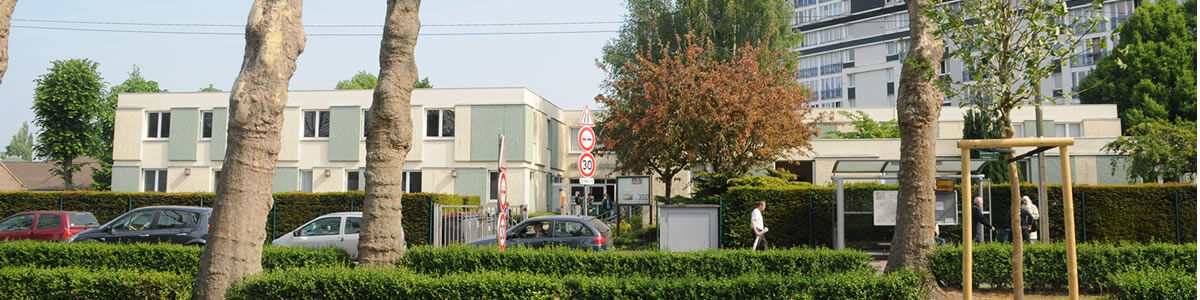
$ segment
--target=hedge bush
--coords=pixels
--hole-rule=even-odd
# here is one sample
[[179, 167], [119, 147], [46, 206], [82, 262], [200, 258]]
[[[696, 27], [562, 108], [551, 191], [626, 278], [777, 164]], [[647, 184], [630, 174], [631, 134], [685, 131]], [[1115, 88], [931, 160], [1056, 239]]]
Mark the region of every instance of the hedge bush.
[[842, 251], [823, 249], [804, 249], [761, 251], [736, 251], [730, 250], [677, 253], [656, 251], [642, 252], [592, 252], [561, 248], [549, 248], [535, 249], [515, 247], [502, 251], [488, 247], [451, 246], [443, 248], [418, 247], [407, 252], [402, 263], [404, 267], [415, 272], [426, 274], [466, 273], [491, 271], [522, 272], [550, 275], [615, 276], [682, 277], [704, 277], [708, 278], [735, 277], [748, 274], [805, 275], [874, 270], [868, 265], [872, 258], [864, 253], [850, 250]]
[[536, 275], [525, 273], [492, 272], [431, 276], [414, 274], [403, 270], [367, 268], [363, 269], [329, 268], [267, 272], [249, 279], [231, 290], [229, 299], [396, 299], [409, 298], [438, 299], [721, 299], [791, 298], [796, 299], [921, 299], [920, 274], [903, 272], [879, 276], [866, 272], [826, 275], [816, 277], [769, 275], [751, 275], [735, 278], [711, 280], [696, 278], [623, 277], [601, 277]]
[[168, 272], [152, 272], [120, 270], [93, 270], [78, 268], [58, 268], [48, 269], [38, 268], [6, 267], [0, 269], [0, 298], [8, 299], [191, 299], [192, 276]]
[[[1196, 244], [1152, 244], [1146, 245], [1134, 244], [1117, 246], [1109, 244], [1079, 244], [1077, 248], [1077, 264], [1079, 283], [1082, 288], [1097, 289], [1106, 286], [1109, 275], [1129, 271], [1156, 269], [1194, 272], [1197, 255]], [[1024, 270], [1025, 286], [1030, 289], [1053, 290], [1065, 290], [1068, 286], [1065, 244], [1044, 245], [1040, 244], [1025, 245], [1024, 258]], [[998, 287], [1011, 286], [1011, 244], [983, 243], [973, 247], [973, 280], [975, 284], [987, 284]], [[956, 245], [937, 247], [931, 261], [931, 270], [938, 280], [948, 286], [962, 286], [962, 248]]]
[[[1135, 242], [1144, 243], [1176, 241], [1175, 200], [1179, 198], [1180, 228], [1180, 241], [1194, 241], [1196, 237], [1196, 209], [1197, 197], [1195, 184], [1141, 184], [1137, 185], [1073, 185], [1077, 237], [1080, 242]], [[753, 235], [748, 225], [750, 213], [760, 200], [767, 202], [768, 209], [764, 214], [765, 223], [772, 229], [768, 235], [771, 246], [790, 247], [802, 245], [832, 247], [835, 215], [835, 189], [831, 187], [794, 187], [790, 188], [734, 187], [723, 197], [722, 232], [722, 248], [749, 248], [753, 241]], [[894, 226], [873, 226], [872, 215], [846, 215], [847, 245], [869, 246], [891, 241]], [[896, 190], [896, 185], [864, 184], [849, 184], [844, 188], [847, 211], [872, 211], [873, 190]], [[1047, 191], [1049, 208], [1040, 212], [1050, 216], [1051, 237], [1056, 241], [1064, 239], [1061, 185], [1049, 185]], [[991, 189], [992, 209], [998, 213], [992, 217], [992, 222], [998, 230], [1011, 228], [1008, 216], [1010, 190], [1008, 185], [993, 185]], [[961, 226], [943, 226], [942, 237], [952, 241], [961, 241]], [[1021, 185], [1022, 195], [1037, 195], [1037, 185]]]
[[1154, 270], [1139, 270], [1108, 275], [1109, 281], [1115, 289], [1115, 298], [1126, 300], [1138, 300], [1143, 299], [1152, 300], [1196, 299], [1197, 278], [1195, 272]]
[[[92, 212], [102, 224], [119, 216], [132, 208], [160, 205], [172, 205], [212, 207], [214, 193], [100, 192], [88, 191], [66, 192], [22, 192], [0, 192], [0, 218], [24, 211], [39, 210], [67, 210]], [[351, 211], [361, 211], [364, 194], [360, 191], [331, 193], [309, 193], [291, 192], [274, 194], [277, 211], [267, 218], [265, 228], [269, 241], [286, 234], [318, 216], [334, 212]], [[447, 205], [479, 204], [479, 197], [425, 193], [403, 194], [404, 229], [410, 245], [427, 245], [429, 239], [431, 202]]]
[[[122, 245], [91, 243], [64, 243], [19, 241], [0, 243], [0, 267], [37, 267], [41, 268], [74, 267], [97, 270], [108, 269], [123, 269], [133, 271], [156, 271], [183, 274], [196, 274], [202, 252], [200, 247], [165, 244], [128, 244]], [[343, 250], [334, 248], [310, 249], [295, 247], [273, 247], [269, 246], [264, 248], [262, 261], [263, 269], [283, 269], [303, 267], [313, 267], [346, 266], [350, 264], [350, 258]]]

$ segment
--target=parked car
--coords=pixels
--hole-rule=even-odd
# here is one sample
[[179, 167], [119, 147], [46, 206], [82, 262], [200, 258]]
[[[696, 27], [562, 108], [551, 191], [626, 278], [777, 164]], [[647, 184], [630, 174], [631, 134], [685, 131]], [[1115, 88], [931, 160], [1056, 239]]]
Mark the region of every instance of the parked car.
[[133, 243], [137, 242], [154, 243], [159, 242], [203, 246], [206, 242], [209, 225], [209, 218], [212, 212], [212, 208], [179, 206], [154, 206], [138, 208], [130, 211], [99, 227], [88, 230], [78, 234], [71, 241], [76, 242]]
[[[271, 245], [280, 246], [300, 246], [308, 248], [316, 248], [335, 247], [340, 248], [349, 253], [351, 257], [358, 258], [358, 241], [363, 222], [362, 217], [362, 212], [339, 212], [319, 216], [297, 229], [274, 240]], [[404, 247], [407, 248], [406, 237], [401, 229], [401, 237], [404, 242]]]
[[[588, 250], [612, 250], [610, 227], [592, 216], [543, 216], [528, 219], [514, 226], [506, 232], [506, 245], [520, 245], [535, 248], [550, 246], [563, 246]], [[479, 246], [496, 245], [498, 239], [494, 237], [471, 241], [467, 244]]]
[[0, 221], [0, 240], [22, 240], [26, 239], [48, 241], [66, 241], [81, 232], [98, 226], [98, 221], [91, 212], [66, 211], [27, 211], [12, 215]]

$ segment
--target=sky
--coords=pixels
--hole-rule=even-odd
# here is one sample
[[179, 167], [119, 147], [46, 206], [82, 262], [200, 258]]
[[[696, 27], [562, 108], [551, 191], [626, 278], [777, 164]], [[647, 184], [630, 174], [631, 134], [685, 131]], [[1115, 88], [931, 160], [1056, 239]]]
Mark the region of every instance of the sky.
[[[100, 72], [108, 86], [122, 83], [136, 64], [145, 78], [158, 82], [160, 87], [175, 92], [191, 92], [210, 85], [228, 92], [239, 72], [244, 50], [244, 26], [252, 1], [151, 1], [147, 0], [87, 1], [40, 0], [19, 2], [14, 12], [9, 41], [9, 67], [0, 86], [0, 145], [6, 145], [25, 120], [33, 124], [32, 104], [36, 78], [46, 73], [52, 61], [85, 58], [98, 62]], [[500, 87], [525, 87], [565, 109], [582, 109], [584, 105], [596, 106], [593, 97], [598, 94], [605, 74], [594, 65], [604, 45], [615, 36], [626, 13], [623, 1], [476, 1], [423, 1], [420, 10], [421, 34], [443, 33], [601, 31], [592, 33], [505, 35], [423, 35], [418, 38], [415, 55], [420, 77], [428, 77], [435, 88]], [[309, 36], [290, 85], [290, 90], [327, 90], [361, 70], [377, 74], [381, 27], [317, 27], [321, 25], [382, 25], [386, 10], [386, 1], [351, 1], [305, 0], [302, 18]], [[84, 31], [32, 28], [28, 27], [77, 28], [110, 30], [233, 33], [229, 35], [172, 34]], [[559, 23], [563, 22], [606, 22], [602, 24], [568, 24], [525, 26], [496, 25], [484, 26], [436, 26], [452, 24]], [[227, 26], [132, 25], [65, 23], [60, 21], [234, 25]], [[323, 33], [352, 33], [370, 36], [318, 36]]]

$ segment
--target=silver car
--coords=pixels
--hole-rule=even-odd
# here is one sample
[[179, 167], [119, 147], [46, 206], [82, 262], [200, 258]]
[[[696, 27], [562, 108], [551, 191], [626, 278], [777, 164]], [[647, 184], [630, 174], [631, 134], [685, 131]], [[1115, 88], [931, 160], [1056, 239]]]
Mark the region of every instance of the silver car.
[[[359, 236], [362, 226], [362, 212], [338, 212], [320, 216], [297, 229], [274, 240], [271, 245], [280, 246], [300, 246], [308, 248], [318, 248], [335, 247], [345, 250], [352, 257], [357, 258]], [[402, 229], [401, 236], [405, 239]], [[408, 243], [405, 241], [405, 249]]]
[[[533, 248], [539, 248], [551, 246], [563, 246], [573, 248], [589, 250], [612, 250], [611, 232], [609, 227], [596, 218], [588, 216], [542, 216], [528, 219], [514, 226], [506, 233], [507, 245], [520, 245]], [[468, 245], [483, 246], [493, 246], [497, 244], [497, 239], [493, 237], [467, 242]]]

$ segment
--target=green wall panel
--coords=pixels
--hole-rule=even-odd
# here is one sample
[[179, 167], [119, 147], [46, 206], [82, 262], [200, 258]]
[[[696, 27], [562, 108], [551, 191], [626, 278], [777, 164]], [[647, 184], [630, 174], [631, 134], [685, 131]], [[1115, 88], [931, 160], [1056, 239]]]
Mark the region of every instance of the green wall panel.
[[[1128, 174], [1127, 169], [1129, 165], [1129, 159], [1116, 156], [1096, 156], [1097, 166], [1097, 184], [1112, 184], [1121, 185], [1138, 183], [1136, 182], [1132, 182], [1127, 178]], [[1117, 162], [1115, 167], [1112, 165], [1113, 161]]]
[[277, 167], [272, 187], [272, 192], [282, 192], [299, 191], [298, 181], [299, 179], [298, 167]]
[[[1046, 184], [1062, 184], [1061, 162], [1060, 157], [1056, 155], [1046, 155], [1045, 159], [1046, 163]], [[1031, 171], [1030, 173], [1029, 182], [1036, 183], [1038, 179], [1039, 170], [1036, 156], [1029, 157]], [[1070, 162], [1072, 166], [1071, 178], [1073, 183], [1078, 183], [1078, 176], [1079, 172], [1074, 170], [1075, 162], [1075, 157], [1071, 157]]]
[[457, 168], [458, 176], [454, 178], [454, 193], [460, 195], [469, 195], [478, 196], [486, 201], [487, 197], [486, 193], [489, 186], [488, 170], [481, 168]]
[[210, 152], [210, 160], [219, 161], [223, 160], [226, 150], [228, 123], [228, 109], [223, 107], [213, 108], [212, 134]]
[[470, 161], [494, 161], [498, 159], [498, 135], [503, 134], [506, 140], [506, 160], [513, 161], [531, 161], [531, 143], [526, 143], [526, 136], [533, 130], [525, 128], [530, 124], [532, 117], [529, 113], [530, 109], [524, 105], [475, 105], [471, 107], [470, 152]]
[[[548, 119], [547, 124], [547, 142], [550, 154], [550, 159], [549, 164], [552, 169], [560, 169], [561, 162], [562, 150], [560, 145], [561, 141], [560, 137], [564, 136], [562, 124], [553, 119]], [[575, 137], [566, 137], [570, 139]]]
[[196, 149], [198, 141], [199, 129], [200, 124], [198, 108], [171, 108], [170, 135], [168, 145], [168, 160], [173, 160], [192, 161], [196, 160]]
[[[140, 167], [136, 166], [113, 166], [111, 176], [111, 189], [115, 192], [139, 192]], [[76, 176], [81, 176], [77, 174]]]
[[363, 114], [360, 106], [330, 107], [330, 136], [328, 142], [328, 161], [358, 161], [359, 158], [360, 142], [363, 136], [361, 119]]

